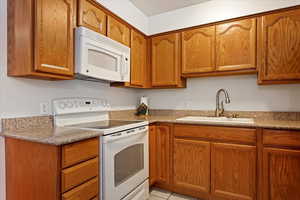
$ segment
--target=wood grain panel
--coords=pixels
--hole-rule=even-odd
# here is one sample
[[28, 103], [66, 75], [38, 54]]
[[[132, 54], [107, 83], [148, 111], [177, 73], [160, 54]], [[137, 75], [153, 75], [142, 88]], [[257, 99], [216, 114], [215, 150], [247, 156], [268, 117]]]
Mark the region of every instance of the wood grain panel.
[[106, 14], [101, 8], [97, 2], [93, 0], [79, 0], [78, 7], [79, 5], [78, 12], [78, 26], [84, 26], [90, 29], [100, 33], [104, 35], [106, 35], [106, 24], [107, 26]]
[[107, 28], [107, 36], [112, 39], [121, 43], [127, 46], [130, 46], [130, 29], [124, 24], [113, 17], [109, 16], [108, 15]]
[[[96, 196], [99, 194], [99, 183], [98, 178], [95, 178], [91, 180], [71, 190], [67, 192], [62, 195], [62, 200], [93, 200], [97, 198]], [[93, 198], [94, 197], [96, 198]]]
[[225, 200], [229, 199], [232, 200], [256, 200], [256, 147], [254, 146], [241, 145], [227, 144], [213, 143], [212, 146], [211, 161], [211, 165], [212, 199]]
[[225, 127], [210, 126], [190, 125], [182, 125], [176, 124], [174, 130], [174, 135], [177, 137], [195, 138], [199, 138], [208, 140], [221, 141], [225, 141], [241, 143], [255, 144], [256, 142], [256, 129], [245, 128]]
[[286, 147], [291, 147], [300, 148], [300, 132], [298, 131], [280, 130], [274, 130], [264, 129], [263, 134], [263, 144], [266, 145], [272, 145]]
[[182, 73], [195, 73], [210, 72], [215, 71], [215, 64], [216, 66], [215, 59], [215, 26], [200, 28], [182, 32]]
[[262, 60], [261, 66], [259, 72], [259, 82], [262, 83], [269, 81], [284, 81], [300, 79], [300, 9], [296, 9], [288, 11], [271, 14], [267, 15], [260, 18], [260, 22], [259, 24], [261, 32], [260, 33], [260, 42], [261, 54], [260, 56]]
[[[173, 158], [173, 180], [174, 186], [192, 192], [196, 194], [201, 193], [209, 194], [210, 190], [210, 143], [208, 142], [197, 141], [181, 139], [174, 139]], [[202, 197], [202, 195], [196, 197]]]
[[235, 21], [228, 23], [220, 24], [216, 25], [216, 67], [218, 71], [227, 71], [234, 70], [249, 69], [256, 68], [256, 18]]
[[157, 149], [157, 145], [156, 126], [154, 125], [150, 125], [149, 130], [149, 166], [149, 182], [150, 186], [156, 183], [157, 179], [157, 153], [158, 155]]
[[264, 196], [263, 200], [293, 200], [299, 199], [300, 195], [300, 151], [292, 150], [278, 149], [268, 148], [264, 148], [263, 153], [263, 196]]
[[179, 34], [175, 33], [177, 34], [173, 34], [155, 37], [152, 38], [152, 86], [175, 86], [179, 84], [180, 76], [180, 42], [179, 44], [180, 39]]
[[44, 72], [57, 74], [64, 75], [73, 75], [74, 71], [74, 31], [76, 19], [76, 0], [37, 0], [36, 2], [35, 33], [34, 37], [35, 51], [35, 65], [34, 69], [39, 72]]
[[146, 77], [146, 70], [147, 46], [147, 42], [144, 36], [133, 30], [131, 30], [131, 71], [130, 84], [133, 85], [142, 87], [145, 85]]
[[62, 173], [62, 183], [61, 187], [63, 192], [64, 192], [74, 187], [79, 185], [92, 178], [98, 176], [99, 172], [99, 160], [98, 158], [94, 158], [94, 159], [87, 161], [72, 167], [63, 170]]
[[93, 138], [91, 139], [90, 139], [74, 143], [66, 145], [62, 147], [62, 167], [65, 168], [83, 161], [99, 156], [99, 139], [97, 138]]
[[157, 182], [161, 184], [169, 184], [170, 182], [170, 173], [171, 175], [170, 166], [171, 159], [170, 150], [170, 127], [166, 125], [158, 125], [156, 128], [156, 139], [157, 165]]
[[60, 148], [56, 146], [47, 145], [9, 138], [5, 138], [6, 164], [6, 200], [13, 200], [60, 200]]

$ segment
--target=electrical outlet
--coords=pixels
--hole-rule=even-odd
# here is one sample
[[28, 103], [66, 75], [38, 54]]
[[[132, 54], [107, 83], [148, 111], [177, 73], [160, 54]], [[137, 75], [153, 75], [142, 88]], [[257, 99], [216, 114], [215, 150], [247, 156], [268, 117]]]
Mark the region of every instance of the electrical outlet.
[[40, 114], [43, 115], [48, 115], [49, 113], [49, 103], [45, 102], [41, 103], [40, 104]]

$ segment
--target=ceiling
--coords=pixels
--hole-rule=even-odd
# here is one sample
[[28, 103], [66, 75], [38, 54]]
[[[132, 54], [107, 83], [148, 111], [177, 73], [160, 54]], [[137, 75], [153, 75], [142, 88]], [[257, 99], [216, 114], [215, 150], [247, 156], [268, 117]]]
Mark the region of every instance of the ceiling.
[[155, 15], [174, 10], [185, 7], [190, 6], [208, 1], [210, 0], [130, 0], [133, 4], [145, 14], [148, 16], [152, 16]]

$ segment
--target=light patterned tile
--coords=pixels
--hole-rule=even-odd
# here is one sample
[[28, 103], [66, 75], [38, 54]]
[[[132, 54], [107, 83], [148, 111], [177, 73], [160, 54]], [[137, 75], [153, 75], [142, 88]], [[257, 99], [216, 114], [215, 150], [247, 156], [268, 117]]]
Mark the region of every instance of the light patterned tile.
[[150, 195], [149, 199], [147, 200], [167, 200], [167, 198], [162, 198], [154, 195]]
[[178, 194], [173, 193], [168, 200], [198, 200], [195, 198], [186, 196]]
[[161, 197], [162, 198], [167, 199], [171, 196], [171, 192], [157, 188], [152, 188], [151, 192], [150, 193], [151, 196]]

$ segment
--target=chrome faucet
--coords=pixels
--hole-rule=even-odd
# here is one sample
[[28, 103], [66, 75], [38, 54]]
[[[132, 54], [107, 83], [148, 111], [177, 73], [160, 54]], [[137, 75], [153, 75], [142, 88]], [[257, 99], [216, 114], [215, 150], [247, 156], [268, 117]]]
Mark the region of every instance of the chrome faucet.
[[225, 96], [225, 103], [228, 104], [230, 103], [230, 100], [228, 92], [224, 89], [220, 89], [220, 91], [219, 89], [216, 95], [216, 105], [215, 116], [218, 117], [223, 116], [224, 112], [224, 104], [222, 100], [221, 102], [221, 109], [220, 106], [220, 94], [223, 92]]

